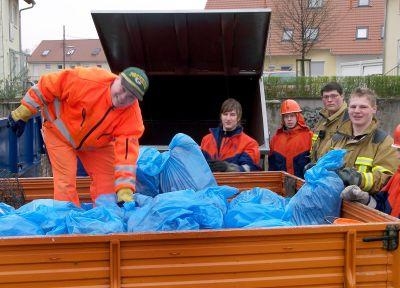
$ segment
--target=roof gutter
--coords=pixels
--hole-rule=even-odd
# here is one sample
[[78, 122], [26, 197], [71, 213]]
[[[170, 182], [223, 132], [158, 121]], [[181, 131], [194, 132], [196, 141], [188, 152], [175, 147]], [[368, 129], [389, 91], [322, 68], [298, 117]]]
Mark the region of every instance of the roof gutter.
[[19, 12], [19, 52], [22, 52], [22, 44], [21, 29], [22, 31], [21, 22], [21, 12], [25, 10], [31, 9], [35, 6], [36, 2], [33, 0], [24, 0], [26, 3], [31, 5], [31, 6], [24, 8], [20, 9]]

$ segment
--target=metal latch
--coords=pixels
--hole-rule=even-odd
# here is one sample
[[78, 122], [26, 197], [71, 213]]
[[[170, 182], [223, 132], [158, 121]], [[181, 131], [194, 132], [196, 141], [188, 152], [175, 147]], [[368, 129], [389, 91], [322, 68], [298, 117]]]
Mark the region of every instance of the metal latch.
[[400, 229], [398, 225], [394, 225], [390, 224], [392, 225], [387, 225], [387, 226], [382, 237], [367, 237], [363, 238], [363, 242], [383, 241], [383, 248], [387, 250], [388, 251], [393, 251], [397, 249], [398, 248], [399, 236], [399, 231]]

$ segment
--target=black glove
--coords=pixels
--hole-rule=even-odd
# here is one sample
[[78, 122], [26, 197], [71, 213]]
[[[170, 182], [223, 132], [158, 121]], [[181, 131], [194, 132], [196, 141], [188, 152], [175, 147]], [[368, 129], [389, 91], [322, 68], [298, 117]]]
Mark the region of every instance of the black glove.
[[307, 164], [306, 164], [303, 169], [304, 175], [306, 171], [310, 169], [316, 165], [316, 163], [311, 162]]
[[12, 129], [11, 130], [17, 135], [15, 136], [20, 137], [23, 133], [25, 128], [26, 122], [20, 119], [20, 120], [15, 121], [10, 113], [8, 117], [7, 127]]
[[208, 163], [210, 168], [212, 172], [226, 172], [226, 171], [228, 168], [228, 162], [224, 161], [209, 161]]
[[359, 186], [361, 183], [362, 176], [356, 169], [345, 167], [347, 168], [343, 168], [337, 171], [338, 176], [341, 178], [345, 186], [354, 185], [355, 185]]

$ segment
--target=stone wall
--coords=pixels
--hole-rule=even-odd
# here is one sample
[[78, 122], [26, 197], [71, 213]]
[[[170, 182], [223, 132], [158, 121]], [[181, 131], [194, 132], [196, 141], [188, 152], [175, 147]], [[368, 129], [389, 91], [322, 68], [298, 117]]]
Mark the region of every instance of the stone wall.
[[[380, 122], [381, 128], [383, 129], [392, 135], [393, 130], [400, 122], [400, 99], [378, 99], [378, 109], [377, 116]], [[308, 99], [296, 99], [296, 100], [302, 108], [304, 116], [308, 124], [312, 129], [318, 118], [318, 113], [322, 107], [322, 101], [319, 99]], [[268, 126], [271, 137], [279, 127], [281, 122], [280, 108], [281, 100], [266, 100], [267, 104]], [[4, 103], [0, 103], [0, 117], [7, 117], [10, 111], [16, 108], [20, 102], [6, 102]]]

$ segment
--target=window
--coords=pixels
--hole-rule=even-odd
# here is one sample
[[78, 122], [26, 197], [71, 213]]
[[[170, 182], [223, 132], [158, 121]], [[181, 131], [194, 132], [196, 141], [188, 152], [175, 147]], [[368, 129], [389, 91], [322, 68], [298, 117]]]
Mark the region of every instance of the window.
[[305, 36], [307, 40], [309, 40], [313, 41], [317, 40], [319, 31], [318, 28], [307, 28], [306, 31]]
[[95, 56], [99, 54], [101, 50], [101, 48], [94, 48], [91, 53], [92, 56]]
[[292, 41], [293, 39], [293, 29], [289, 29], [285, 28], [283, 32], [282, 39], [282, 41]]
[[368, 37], [368, 28], [366, 27], [357, 27], [356, 35], [356, 39], [367, 39]]
[[311, 8], [319, 8], [323, 6], [323, 0], [309, 0], [308, 3], [308, 7]]
[[381, 39], [384, 39], [385, 33], [385, 28], [383, 24], [381, 27], [381, 36], [380, 34]]
[[102, 68], [102, 65], [100, 64], [95, 65], [100, 68]]
[[45, 66], [46, 71], [47, 70], [51, 70], [51, 64], [46, 63]]
[[359, 8], [361, 6], [369, 6], [369, 0], [358, 0], [358, 4]]
[[43, 56], [47, 56], [50, 52], [50, 51], [51, 50], [47, 49], [43, 51], [41, 55]]
[[66, 55], [70, 56], [73, 55], [76, 49], [74, 48], [67, 47], [66, 54]]
[[63, 69], [63, 65], [61, 64], [57, 64], [57, 69], [59, 70]]
[[324, 74], [324, 70], [325, 62], [323, 61], [311, 61], [311, 76], [323, 76]]

